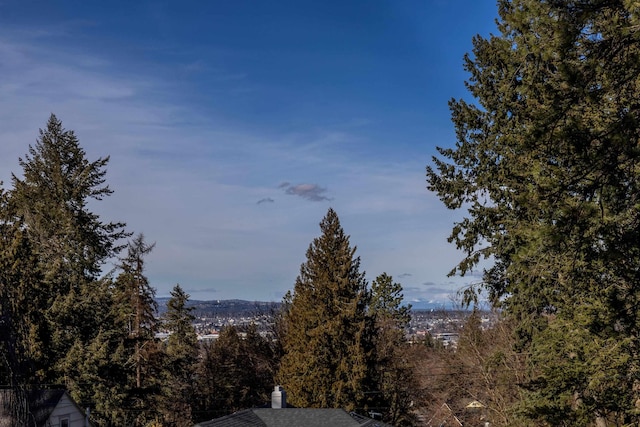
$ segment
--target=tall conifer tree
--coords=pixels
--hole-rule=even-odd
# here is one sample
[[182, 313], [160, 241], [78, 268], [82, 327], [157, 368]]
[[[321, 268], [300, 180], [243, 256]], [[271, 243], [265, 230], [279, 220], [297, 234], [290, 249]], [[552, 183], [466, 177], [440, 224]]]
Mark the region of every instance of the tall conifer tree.
[[474, 268], [482, 258], [492, 258], [493, 266], [485, 271], [484, 281], [491, 300], [518, 323], [519, 351], [530, 356], [531, 380], [527, 385], [529, 395], [518, 412], [551, 425], [639, 425], [640, 373], [640, 225], [640, 5], [633, 1], [576, 0], [572, 1], [499, 0], [498, 35], [474, 38], [473, 54], [465, 57], [465, 67], [471, 74], [468, 86], [478, 105], [459, 100], [450, 103], [458, 141], [455, 148], [443, 149], [427, 172], [429, 186], [450, 209], [467, 208], [467, 217], [455, 225], [450, 239], [468, 255], [455, 269], [463, 274]]
[[338, 407], [351, 410], [362, 409], [366, 404], [365, 393], [375, 388], [370, 379], [372, 356], [372, 322], [366, 311], [369, 298], [364, 272], [360, 272], [360, 258], [355, 256], [356, 249], [350, 246], [349, 236], [345, 235], [336, 212], [330, 208], [320, 224], [322, 234], [311, 243], [307, 252], [307, 260], [301, 266], [290, 303], [286, 304], [287, 310], [284, 316], [285, 332], [283, 347], [284, 351], [279, 374], [280, 381], [287, 391], [289, 401], [298, 407]]
[[189, 296], [178, 283], [171, 292], [171, 297], [167, 303], [167, 311], [164, 316], [163, 328], [170, 332], [165, 349], [165, 357], [162, 390], [162, 409], [166, 421], [177, 427], [189, 427], [193, 425], [192, 418], [192, 407], [195, 397], [196, 366], [198, 355], [198, 340], [193, 323], [194, 317], [191, 313], [194, 308], [187, 306]]
[[29, 147], [29, 153], [18, 161], [23, 170], [22, 177], [12, 175], [13, 188], [9, 194], [10, 209], [15, 221], [20, 221], [24, 237], [29, 240], [31, 249], [37, 262], [37, 273], [42, 277], [38, 285], [38, 297], [32, 300], [32, 308], [38, 312], [48, 326], [50, 338], [46, 351], [49, 362], [41, 368], [42, 378], [51, 382], [59, 381], [63, 377], [73, 377], [77, 373], [65, 371], [63, 362], [70, 348], [77, 343], [84, 346], [97, 334], [102, 316], [108, 309], [104, 303], [104, 283], [98, 280], [102, 265], [119, 250], [118, 240], [127, 236], [123, 223], [103, 222], [98, 215], [88, 209], [89, 200], [101, 200], [112, 193], [105, 181], [107, 157], [90, 162], [73, 131], [63, 129], [61, 122], [52, 114], [45, 129], [41, 130], [35, 145]]
[[244, 329], [245, 334], [244, 338], [240, 335], [241, 331], [233, 326], [226, 326], [220, 332], [219, 338], [213, 342], [203, 344], [201, 357], [199, 362], [197, 379], [198, 385], [196, 402], [199, 420], [204, 420], [229, 414], [236, 411], [262, 405], [270, 398], [270, 392], [273, 388], [273, 362], [274, 356], [268, 340], [259, 334], [256, 328], [253, 324]]
[[39, 311], [47, 302], [42, 287], [42, 278], [39, 272], [37, 258], [34, 254], [31, 243], [24, 233], [24, 225], [11, 211], [7, 202], [7, 194], [0, 188], [0, 384], [11, 387], [11, 395], [5, 394], [3, 404], [6, 414], [10, 416], [15, 424], [27, 424], [30, 410], [27, 395], [34, 385], [43, 381], [51, 361], [47, 349], [50, 341], [48, 324]]
[[142, 373], [144, 362], [142, 352], [142, 348], [145, 343], [153, 339], [158, 326], [157, 313], [157, 304], [155, 300], [155, 290], [150, 284], [144, 273], [145, 256], [153, 250], [155, 244], [147, 244], [141, 232], [127, 245], [127, 256], [121, 259], [120, 269], [122, 270], [115, 282], [114, 295], [117, 313], [116, 318], [122, 327], [128, 330], [129, 341], [133, 344], [133, 366], [135, 366], [135, 386], [138, 390], [143, 387]]
[[412, 359], [409, 355], [409, 345], [406, 339], [406, 328], [411, 320], [410, 307], [403, 304], [402, 284], [393, 281], [392, 277], [383, 272], [372, 282], [369, 312], [375, 323], [376, 332], [374, 337], [375, 351], [375, 370], [373, 374], [378, 385], [378, 393], [373, 394], [376, 410], [383, 414], [384, 420], [395, 426], [413, 425], [415, 420], [410, 408], [418, 398], [417, 394], [419, 389], [413, 370]]

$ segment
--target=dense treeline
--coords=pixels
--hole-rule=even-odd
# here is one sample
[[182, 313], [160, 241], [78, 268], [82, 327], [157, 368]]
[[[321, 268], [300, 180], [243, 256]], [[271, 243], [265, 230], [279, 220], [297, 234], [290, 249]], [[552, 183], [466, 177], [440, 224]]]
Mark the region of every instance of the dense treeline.
[[[81, 405], [91, 407], [93, 420], [100, 426], [189, 426], [198, 421], [269, 402], [269, 393], [278, 380], [287, 388], [293, 404], [310, 407], [340, 407], [365, 413], [373, 409], [398, 425], [412, 422], [408, 409], [412, 402], [410, 366], [401, 360], [407, 344], [403, 332], [408, 320], [408, 307], [402, 307], [402, 287], [385, 274], [369, 286], [335, 212], [331, 208], [321, 224], [322, 235], [311, 245], [292, 294], [286, 298], [282, 311], [275, 314], [271, 334], [265, 338], [254, 326], [241, 331], [229, 326], [214, 343], [199, 345], [186, 292], [176, 284], [162, 318], [158, 315], [154, 288], [145, 275], [145, 261], [154, 248], [141, 233], [133, 237], [122, 222], [104, 222], [87, 208], [91, 199], [99, 202], [111, 194], [105, 177], [108, 158], [89, 161], [73, 131], [66, 130], [53, 114], [36, 142], [19, 162], [23, 169], [22, 177], [13, 176], [11, 189], [0, 192], [0, 311], [2, 324], [0, 382], [16, 394], [10, 409], [17, 424], [25, 423], [30, 410], [26, 397], [32, 389], [64, 386]], [[117, 259], [117, 269], [101, 277], [106, 261]], [[172, 332], [165, 341], [155, 338], [160, 330]]]
[[[104, 222], [87, 208], [90, 200], [100, 201], [112, 193], [105, 181], [107, 158], [89, 162], [73, 131], [67, 131], [53, 114], [34, 145], [29, 147], [28, 154], [19, 160], [23, 176], [12, 175], [12, 189], [0, 192], [0, 311], [2, 324], [0, 382], [16, 393], [11, 409], [15, 424], [26, 424], [30, 409], [25, 398], [32, 389], [59, 386], [66, 387], [79, 402], [92, 408], [95, 419], [99, 425], [145, 425], [156, 419], [170, 420], [170, 425], [191, 425], [191, 415], [184, 402], [192, 403], [187, 388], [192, 385], [198, 352], [197, 342], [185, 303], [187, 296], [177, 284], [164, 319], [158, 318], [154, 297], [155, 291], [144, 275], [144, 262], [154, 245], [146, 243], [142, 233], [126, 243], [131, 235], [120, 222]], [[112, 274], [101, 276], [106, 260], [119, 259], [118, 269]], [[174, 331], [167, 343], [156, 341], [155, 334], [162, 327]], [[124, 248], [126, 256], [117, 258]]]
[[[292, 404], [302, 407], [337, 407], [366, 414], [374, 413], [395, 425], [412, 425], [431, 402], [425, 396], [451, 401], [467, 395], [438, 395], [431, 381], [422, 381], [419, 372], [431, 369], [423, 363], [443, 349], [407, 343], [404, 330], [410, 320], [409, 307], [402, 305], [402, 286], [383, 273], [369, 285], [335, 211], [330, 208], [320, 225], [321, 235], [311, 243], [292, 293], [286, 296], [280, 310], [272, 316], [271, 334], [264, 336], [253, 326], [240, 330], [227, 326], [213, 343], [199, 344], [192, 323], [194, 318], [186, 294], [180, 285], [175, 285], [163, 316], [158, 316], [154, 288], [145, 275], [145, 262], [155, 247], [143, 235], [126, 232], [124, 223], [105, 223], [87, 208], [89, 199], [101, 200], [112, 192], [105, 183], [106, 159], [89, 162], [73, 132], [65, 130], [53, 114], [35, 145], [20, 162], [25, 176], [13, 178], [13, 188], [0, 194], [0, 309], [2, 325], [0, 340], [0, 383], [16, 392], [11, 409], [16, 424], [25, 423], [30, 411], [27, 395], [35, 389], [64, 386], [81, 405], [91, 407], [93, 421], [100, 426], [185, 426], [268, 402], [274, 384], [283, 384]], [[107, 259], [117, 259], [117, 268], [105, 275], [99, 275]], [[172, 332], [165, 341], [155, 338], [158, 331]]]
[[[456, 147], [442, 150], [427, 171], [429, 188], [437, 193], [449, 209], [467, 209], [466, 217], [454, 226], [450, 239], [467, 255], [455, 270], [463, 274], [477, 267], [482, 259], [490, 259], [482, 284], [493, 305], [501, 307], [515, 331], [513, 347], [525, 359], [526, 373], [518, 383], [521, 396], [509, 409], [519, 425], [621, 426], [640, 424], [640, 273], [640, 95], [640, 5], [637, 1], [617, 0], [542, 1], [534, 0], [499, 0], [498, 34], [473, 39], [473, 54], [465, 57], [465, 67], [471, 76], [467, 85], [477, 104], [455, 99], [450, 104], [457, 137]], [[468, 298], [477, 297], [470, 288]]]
[[[457, 346], [446, 346], [428, 337], [421, 343], [407, 343], [404, 332], [410, 313], [402, 303], [402, 287], [385, 273], [369, 284], [335, 211], [330, 209], [320, 223], [321, 235], [311, 243], [295, 283], [275, 317], [268, 338], [249, 327], [243, 339], [235, 328], [224, 329], [215, 343], [199, 346], [193, 329], [187, 294], [176, 284], [166, 314], [159, 318], [154, 301], [154, 288], [145, 275], [145, 259], [155, 247], [141, 234], [134, 236], [119, 222], [104, 222], [87, 207], [111, 194], [105, 180], [107, 158], [89, 162], [77, 139], [53, 114], [36, 142], [19, 162], [24, 174], [13, 177], [10, 190], [0, 189], [0, 382], [15, 392], [10, 407], [17, 425], [29, 417], [28, 390], [61, 383], [80, 404], [90, 406], [99, 426], [183, 426], [267, 402], [273, 385], [283, 384], [293, 405], [307, 407], [339, 407], [365, 414], [379, 414], [391, 424], [527, 426], [616, 426], [640, 424], [640, 243], [640, 5], [633, 0], [590, 0], [572, 1], [498, 0], [498, 35], [474, 38], [474, 53], [465, 57], [469, 91], [479, 104], [454, 99], [450, 104], [458, 142], [454, 148], [442, 148], [427, 169], [427, 183], [449, 209], [466, 209], [466, 216], [454, 226], [450, 239], [466, 255], [451, 274], [484, 268], [483, 282], [465, 292], [466, 303], [474, 303], [483, 291], [501, 319], [490, 327], [484, 326], [475, 310], [461, 331]], [[117, 270], [102, 277], [101, 272], [108, 259], [119, 259]], [[155, 338], [159, 329], [173, 332], [165, 342]]]

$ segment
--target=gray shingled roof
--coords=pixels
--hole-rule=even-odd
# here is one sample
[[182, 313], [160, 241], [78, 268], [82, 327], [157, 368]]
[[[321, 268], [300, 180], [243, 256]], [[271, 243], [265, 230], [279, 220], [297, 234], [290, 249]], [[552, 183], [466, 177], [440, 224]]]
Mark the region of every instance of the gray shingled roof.
[[230, 415], [197, 424], [195, 427], [294, 427], [302, 426], [309, 427], [392, 427], [386, 423], [350, 413], [340, 409], [284, 408], [280, 409], [262, 408], [255, 408], [237, 412]]

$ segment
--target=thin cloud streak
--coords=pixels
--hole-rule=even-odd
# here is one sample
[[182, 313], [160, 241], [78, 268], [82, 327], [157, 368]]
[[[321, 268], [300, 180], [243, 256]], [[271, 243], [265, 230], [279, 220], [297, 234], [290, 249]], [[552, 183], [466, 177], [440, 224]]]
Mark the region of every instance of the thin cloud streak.
[[311, 201], [317, 202], [324, 201], [331, 201], [332, 199], [324, 195], [328, 190], [315, 184], [305, 184], [291, 185], [288, 183], [284, 183], [280, 185], [280, 188], [284, 189], [285, 193], [289, 195], [295, 195]]
[[[0, 53], [3, 77], [0, 87], [0, 179], [8, 185], [11, 170], [19, 174], [18, 158], [25, 154], [52, 111], [67, 129], [74, 129], [90, 160], [110, 155], [106, 178], [115, 195], [90, 206], [106, 220], [126, 221], [130, 231], [142, 232], [158, 244], [148, 259], [148, 277], [160, 296], [167, 295], [176, 282], [206, 298], [233, 298], [277, 300], [292, 287], [309, 243], [319, 234], [318, 225], [328, 207], [323, 202], [331, 201], [360, 256], [370, 280], [383, 271], [413, 271], [412, 276], [400, 274], [401, 279], [440, 280], [457, 258], [445, 241], [451, 217], [424, 188], [424, 159], [409, 158], [405, 163], [392, 163], [363, 156], [351, 142], [367, 140], [358, 127], [349, 130], [312, 127], [268, 135], [240, 119], [232, 125], [215, 114], [185, 102], [180, 96], [180, 86], [161, 74], [146, 76], [98, 54], [68, 51], [62, 46], [43, 45], [39, 39], [16, 42], [0, 32]], [[406, 299], [437, 297], [423, 288], [408, 286], [405, 292]], [[324, 184], [301, 183], [276, 185], [282, 176], [300, 177]], [[440, 216], [435, 220], [428, 217], [439, 209]], [[295, 196], [275, 199], [274, 193]], [[268, 209], [256, 209], [256, 205], [270, 205]]]

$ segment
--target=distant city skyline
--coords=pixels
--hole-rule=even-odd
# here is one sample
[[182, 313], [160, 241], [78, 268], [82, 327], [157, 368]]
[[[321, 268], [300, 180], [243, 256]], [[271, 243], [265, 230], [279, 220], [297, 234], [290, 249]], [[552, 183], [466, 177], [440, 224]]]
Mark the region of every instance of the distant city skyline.
[[239, 299], [277, 302], [293, 285], [310, 242], [321, 233], [318, 225], [330, 206], [335, 209], [370, 281], [385, 271], [403, 285], [406, 303], [448, 302], [453, 292], [480, 277], [448, 278], [447, 274], [464, 255], [445, 240], [460, 213], [447, 211], [436, 197], [426, 190], [425, 171], [437, 146], [454, 146], [455, 136], [447, 104], [449, 98], [469, 97], [464, 86], [463, 54], [471, 52], [473, 35], [494, 33], [497, 10], [494, 1], [417, 0], [232, 2], [108, 2], [40, 1], [0, 3], [0, 174], [4, 189], [11, 188], [11, 173], [21, 175], [18, 159], [24, 156], [52, 112], [77, 135], [90, 160], [110, 156], [106, 179], [114, 195], [89, 206], [106, 221], [125, 221], [129, 231], [143, 234], [157, 246], [147, 258], [147, 275], [162, 298], [178, 283], [196, 300]]

